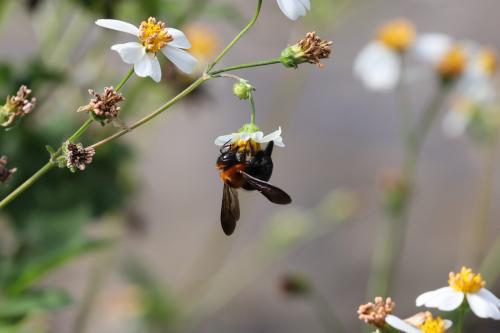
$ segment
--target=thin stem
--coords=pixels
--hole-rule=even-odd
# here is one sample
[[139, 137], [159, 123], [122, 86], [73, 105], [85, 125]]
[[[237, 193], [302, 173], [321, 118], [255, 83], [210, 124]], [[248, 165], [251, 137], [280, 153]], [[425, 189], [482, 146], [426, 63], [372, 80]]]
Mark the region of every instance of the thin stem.
[[254, 99], [253, 94], [254, 93], [250, 92], [250, 97], [249, 99], [251, 107], [251, 118], [250, 123], [254, 125], [255, 125], [256, 112], [256, 108]]
[[406, 56], [403, 54], [401, 57], [401, 62], [400, 66], [401, 74], [398, 84], [397, 89], [398, 115], [400, 123], [400, 129], [402, 138], [404, 141], [408, 140], [410, 133], [412, 125], [412, 121], [411, 102], [406, 83], [407, 78], [406, 61]]
[[86, 121], [73, 135], [69, 137], [67, 141], [74, 142], [80, 138], [87, 130], [91, 125], [93, 123], [93, 119], [90, 118], [86, 120]]
[[13, 191], [0, 202], [0, 209], [2, 209], [8, 205], [12, 201], [28, 189], [41, 178], [56, 165], [50, 161], [46, 164], [27, 180]]
[[392, 212], [389, 222], [381, 229], [374, 255], [373, 270], [369, 281], [368, 292], [370, 298], [378, 295], [385, 296], [389, 294], [390, 288], [393, 284], [393, 280], [399, 264], [402, 251], [404, 246], [406, 233], [409, 217], [409, 210], [415, 179], [416, 170], [420, 157], [422, 146], [436, 118], [448, 92], [452, 85], [449, 83], [443, 83], [429, 103], [427, 110], [415, 127], [414, 131], [409, 132], [405, 147], [405, 155], [402, 168], [401, 180], [407, 188], [403, 205], [398, 212]]
[[94, 144], [90, 147], [95, 149], [120, 137], [148, 122], [155, 118], [174, 105], [197, 88], [206, 81], [213, 78], [207, 75], [204, 75], [197, 80], [187, 88], [172, 99], [166, 103], [158, 109], [153, 112], [140, 120], [136, 122], [128, 128], [120, 131]]
[[500, 258], [500, 236], [497, 236], [495, 242], [489, 251], [482, 263], [479, 270], [483, 276], [485, 281], [491, 281], [492, 283], [497, 280], [500, 275], [500, 260], [497, 259]]
[[217, 57], [213, 63], [208, 66], [207, 71], [208, 72], [210, 72], [217, 64], [230, 50], [246, 33], [250, 30], [257, 20], [260, 14], [261, 9], [263, 0], [258, 0], [256, 12], [252, 19], [251, 20], [248, 24], [228, 45]]
[[134, 71], [134, 67], [132, 67], [119, 83], [116, 87], [115, 90], [117, 92], [119, 92], [121, 89], [130, 78], [133, 75]]
[[209, 72], [210, 75], [215, 75], [226, 72], [231, 71], [239, 70], [241, 69], [259, 67], [264, 66], [281, 63], [281, 60], [278, 58], [273, 58], [275, 59], [271, 59], [253, 63], [235, 65], [233, 66], [223, 68], [215, 71]]

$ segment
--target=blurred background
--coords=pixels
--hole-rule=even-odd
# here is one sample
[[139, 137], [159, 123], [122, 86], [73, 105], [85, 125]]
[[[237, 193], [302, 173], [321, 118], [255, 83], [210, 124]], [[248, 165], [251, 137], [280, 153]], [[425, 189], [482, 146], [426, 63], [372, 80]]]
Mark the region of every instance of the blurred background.
[[[394, 95], [369, 92], [352, 75], [353, 61], [360, 49], [372, 40], [379, 26], [394, 18], [407, 17], [423, 32], [443, 32], [461, 39], [471, 39], [500, 50], [498, 18], [499, 0], [312, 0], [312, 12], [295, 23], [285, 18], [274, 1], [265, 1], [257, 26], [222, 60], [221, 67], [272, 58], [311, 30], [334, 42], [332, 59], [324, 61], [324, 70], [308, 65], [292, 71], [279, 66], [237, 72], [256, 86], [257, 122], [266, 134], [281, 126], [286, 149], [275, 148], [272, 183], [286, 190], [294, 198], [291, 207], [274, 206], [257, 193], [240, 193], [242, 216], [234, 235], [229, 238], [222, 233], [219, 220], [222, 186], [214, 164], [220, 150], [212, 143], [217, 136], [238, 130], [248, 119], [248, 105], [231, 95], [231, 80], [213, 80], [153, 122], [98, 151], [95, 161], [84, 173], [73, 174], [56, 169], [0, 214], [0, 273], [5, 303], [0, 304], [1, 332], [340, 332], [339, 321], [345, 332], [363, 331], [356, 312], [359, 305], [368, 302], [367, 287], [378, 230], [387, 218], [381, 206], [380, 176], [399, 168], [403, 154]], [[233, 37], [254, 13], [254, 1], [242, 0], [25, 0], [0, 1], [0, 96], [13, 95], [20, 84], [29, 84], [38, 100], [37, 110], [12, 131], [0, 133], [0, 151], [18, 171], [0, 191], [1, 198], [46, 162], [45, 143], [57, 147], [86, 117], [75, 109], [88, 102], [87, 90], [116, 84], [129, 68], [109, 48], [113, 43], [130, 41], [129, 36], [99, 29], [92, 23], [99, 18], [117, 18], [136, 24], [152, 15], [186, 32], [194, 46], [192, 53], [206, 65]], [[413, 302], [420, 293], [445, 286], [449, 272], [466, 265], [478, 270], [480, 261], [471, 260], [470, 230], [474, 228], [489, 150], [464, 137], [453, 141], [443, 134], [438, 120], [426, 142], [418, 172], [405, 246], [395, 250], [401, 258], [390, 293], [402, 318], [417, 312]], [[160, 105], [193, 80], [176, 73], [165, 60], [162, 84], [134, 77], [122, 91], [126, 97], [121, 118], [127, 125]], [[499, 176], [492, 180], [482, 258], [494, 244], [500, 232]], [[423, 81], [410, 89], [414, 110], [422, 110], [434, 88]], [[500, 324], [491, 320], [475, 320], [472, 315], [468, 321], [470, 332], [500, 332]], [[94, 125], [82, 141], [90, 145], [116, 129]], [[310, 289], [307, 295], [284, 288], [284, 277], [297, 277]], [[500, 295], [500, 283], [496, 268], [489, 270], [488, 288]]]

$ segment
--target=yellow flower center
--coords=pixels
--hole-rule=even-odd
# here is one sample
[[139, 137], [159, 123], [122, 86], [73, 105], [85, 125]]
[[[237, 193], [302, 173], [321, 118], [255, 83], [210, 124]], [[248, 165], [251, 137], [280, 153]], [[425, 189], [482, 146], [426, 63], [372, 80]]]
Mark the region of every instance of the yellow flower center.
[[431, 314], [430, 316], [426, 318], [425, 322], [421, 325], [418, 327], [425, 333], [444, 333], [446, 329], [445, 327], [445, 323], [442, 319], [441, 317], [433, 318]]
[[415, 39], [416, 34], [416, 30], [412, 23], [407, 20], [403, 19], [399, 19], [388, 23], [380, 28], [378, 35], [378, 40], [388, 47], [394, 50], [399, 52], [403, 52], [407, 50], [413, 43]]
[[246, 141], [240, 139], [235, 143], [236, 149], [240, 152], [244, 152], [252, 156], [256, 154], [257, 152], [261, 150], [261, 146], [260, 143], [254, 141], [254, 140], [250, 139]]
[[155, 18], [151, 17], [147, 21], [143, 21], [140, 26], [139, 38], [145, 48], [146, 48], [147, 52], [155, 53], [158, 52], [170, 42], [173, 41], [173, 37], [167, 33], [166, 24], [160, 21], [157, 22]]
[[470, 268], [462, 267], [461, 271], [455, 274], [452, 271], [449, 275], [449, 284], [454, 290], [466, 293], [473, 293], [477, 292], [484, 287], [485, 287], [485, 283], [482, 279], [481, 274], [475, 274]]
[[480, 53], [478, 57], [479, 65], [482, 70], [487, 74], [493, 76], [495, 73], [497, 69], [498, 63], [496, 53], [491, 49], [483, 49]]
[[198, 60], [202, 59], [209, 59], [213, 57], [219, 48], [219, 40], [215, 34], [211, 31], [205, 27], [192, 25], [188, 27], [185, 31], [186, 35], [191, 42], [191, 46], [190, 51]]
[[466, 65], [467, 57], [463, 49], [459, 46], [454, 46], [447, 52], [441, 61], [438, 65], [437, 70], [440, 75], [444, 78], [449, 79], [453, 79], [457, 78], [464, 72]]

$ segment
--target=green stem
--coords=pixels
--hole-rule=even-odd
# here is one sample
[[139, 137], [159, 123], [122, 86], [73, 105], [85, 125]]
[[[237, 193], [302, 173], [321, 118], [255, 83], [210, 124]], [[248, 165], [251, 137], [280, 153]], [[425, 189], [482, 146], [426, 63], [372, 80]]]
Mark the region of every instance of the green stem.
[[13, 191], [0, 202], [0, 209], [2, 209], [8, 205], [12, 201], [28, 189], [41, 178], [56, 165], [50, 161], [46, 164], [27, 180]]
[[214, 71], [208, 73], [211, 75], [215, 75], [226, 72], [231, 71], [233, 71], [248, 68], [259, 67], [269, 65], [281, 63], [281, 61], [278, 57], [274, 59], [266, 60], [258, 62], [253, 63], [243, 64], [227, 67]]
[[207, 71], [208, 72], [210, 72], [217, 64], [230, 50], [246, 33], [250, 30], [257, 20], [260, 14], [261, 9], [263, 0], [258, 0], [257, 8], [255, 14], [249, 23], [228, 45], [217, 57], [213, 63], [208, 66]]
[[134, 71], [134, 67], [132, 67], [119, 83], [116, 87], [115, 90], [117, 92], [119, 92], [121, 89], [130, 78], [133, 75]]
[[136, 122], [128, 128], [120, 131], [96, 143], [91, 146], [93, 148], [97, 148], [126, 134], [132, 130], [137, 128], [150, 121], [158, 116], [181, 100], [186, 96], [196, 89], [202, 84], [213, 77], [205, 75], [197, 80], [187, 88], [172, 99], [166, 103], [158, 109], [153, 112], [140, 120]]
[[466, 305], [462, 304], [459, 308], [458, 310], [458, 314], [456, 326], [456, 333], [462, 333], [463, 331], [464, 322], [466, 310], [467, 310]]
[[452, 85], [449, 83], [443, 83], [438, 90], [430, 102], [427, 110], [415, 127], [413, 131], [408, 133], [405, 149], [405, 155], [402, 168], [401, 180], [407, 187], [407, 191], [403, 205], [399, 211], [391, 212], [390, 220], [381, 228], [374, 254], [373, 267], [368, 287], [368, 293], [370, 298], [376, 296], [387, 296], [393, 283], [394, 277], [398, 269], [399, 261], [404, 246], [406, 233], [409, 217], [409, 209], [415, 180], [416, 168], [418, 164], [423, 144], [431, 128]]
[[250, 92], [250, 98], [249, 98], [251, 106], [251, 119], [250, 123], [253, 125], [255, 125], [256, 111], [255, 103], [254, 99], [253, 94], [254, 93]]
[[77, 140], [86, 132], [93, 122], [93, 119], [90, 118], [86, 120], [86, 121], [73, 135], [69, 137], [67, 141], [74, 142]]

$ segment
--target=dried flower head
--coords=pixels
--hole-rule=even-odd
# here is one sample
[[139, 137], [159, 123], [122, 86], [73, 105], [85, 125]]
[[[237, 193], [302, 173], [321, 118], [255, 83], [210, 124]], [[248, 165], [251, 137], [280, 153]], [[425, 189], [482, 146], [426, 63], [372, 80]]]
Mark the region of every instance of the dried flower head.
[[281, 278], [280, 285], [282, 291], [286, 294], [292, 296], [302, 296], [307, 294], [311, 291], [311, 287], [309, 282], [306, 277], [299, 274], [293, 273], [288, 273]]
[[32, 112], [36, 104], [36, 98], [29, 95], [33, 92], [26, 85], [22, 85], [19, 89], [15, 96], [7, 96], [6, 102], [4, 106], [0, 108], [0, 126], [4, 127], [8, 127], [14, 124], [16, 120], [17, 120]]
[[295, 68], [300, 64], [307, 62], [316, 65], [321, 68], [323, 65], [319, 60], [329, 58], [332, 52], [331, 45], [334, 43], [331, 41], [323, 40], [313, 32], [309, 32], [304, 39], [300, 40], [297, 44], [288, 47], [282, 52], [280, 60], [287, 67], [291, 67]]
[[6, 156], [1, 156], [0, 159], [0, 183], [4, 184], [5, 183], [9, 180], [13, 173], [14, 173], [18, 170], [15, 168], [8, 169], [7, 166], [8, 160]]
[[385, 300], [381, 297], [375, 297], [375, 303], [370, 302], [364, 305], [360, 305], [358, 311], [359, 319], [365, 322], [365, 323], [373, 325], [379, 328], [384, 327], [385, 323], [385, 319], [387, 315], [391, 314], [395, 307], [395, 304], [390, 297]]
[[119, 113], [121, 109], [117, 104], [124, 101], [124, 97], [119, 93], [115, 91], [113, 87], [105, 87], [103, 94], [96, 93], [94, 90], [90, 89], [89, 94], [93, 96], [88, 105], [83, 106], [78, 109], [78, 112], [87, 112], [91, 113], [100, 121], [104, 124], [109, 122], [117, 118]]
[[66, 165], [73, 173], [77, 170], [81, 171], [85, 170], [86, 166], [92, 163], [95, 152], [94, 148], [90, 147], [84, 148], [81, 143], [75, 144], [68, 141], [64, 146], [64, 156], [66, 161]]

